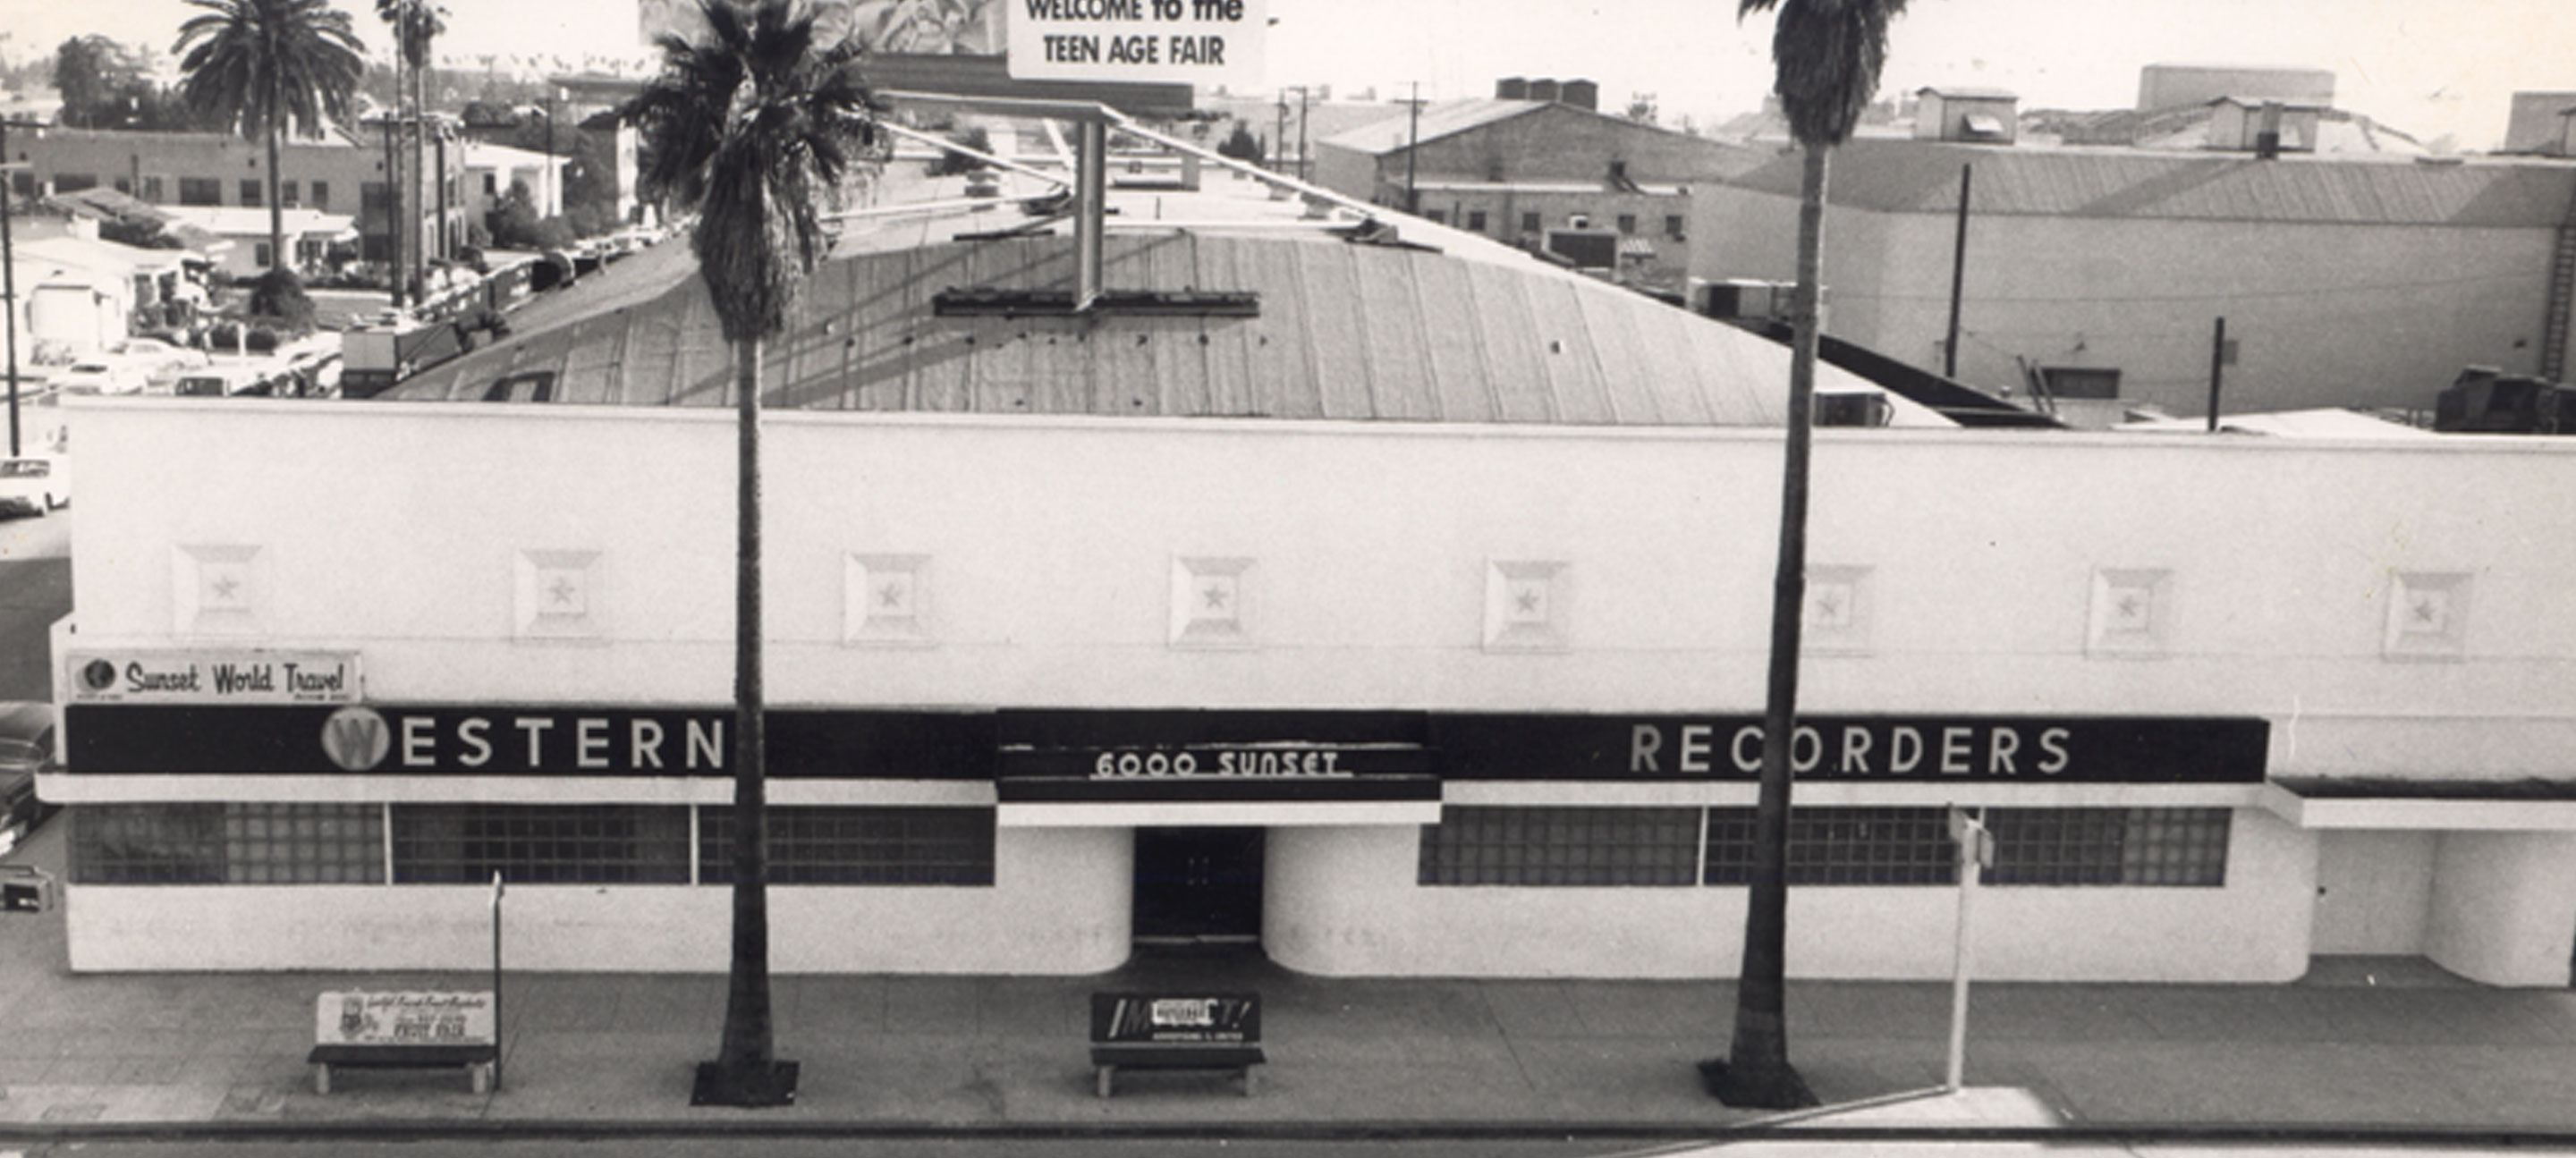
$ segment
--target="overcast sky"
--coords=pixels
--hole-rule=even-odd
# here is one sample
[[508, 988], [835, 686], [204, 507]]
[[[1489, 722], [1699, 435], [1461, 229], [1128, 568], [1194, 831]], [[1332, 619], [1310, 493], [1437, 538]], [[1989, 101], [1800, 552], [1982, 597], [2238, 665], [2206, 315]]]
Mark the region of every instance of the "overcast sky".
[[[2488, 148], [2501, 138], [2513, 90], [2576, 90], [2576, 0], [1915, 0], [1897, 24], [1882, 95], [1933, 84], [2003, 87], [2021, 94], [2025, 107], [2123, 108], [2135, 101], [2140, 66], [2153, 62], [2271, 64], [2327, 69], [2337, 75], [2337, 103], [2428, 139], [2453, 133], [2464, 148]], [[1768, 16], [1737, 24], [1734, 0], [1269, 0], [1273, 16], [1267, 84], [1331, 83], [1338, 94], [1374, 85], [1383, 97], [1414, 80], [1435, 96], [1487, 95], [1496, 76], [1587, 77], [1599, 82], [1605, 106], [1654, 93], [1668, 123], [1687, 113], [1705, 122], [1756, 107], [1770, 83]], [[462, 63], [482, 54], [560, 55], [576, 65], [584, 54], [639, 56], [634, 0], [444, 0], [452, 16], [441, 54]], [[90, 30], [166, 49], [189, 9], [181, 0], [0, 0], [1, 51], [18, 60]], [[384, 40], [370, 0], [340, 0], [373, 45]]]

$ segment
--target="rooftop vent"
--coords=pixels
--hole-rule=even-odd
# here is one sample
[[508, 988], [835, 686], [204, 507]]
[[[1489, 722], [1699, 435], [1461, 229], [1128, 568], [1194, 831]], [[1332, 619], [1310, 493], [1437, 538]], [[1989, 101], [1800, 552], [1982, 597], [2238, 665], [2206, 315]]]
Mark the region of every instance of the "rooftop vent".
[[2209, 125], [2208, 147], [2215, 150], [2252, 152], [2262, 159], [2273, 159], [2283, 152], [2315, 152], [2324, 105], [2224, 97], [2211, 102], [2213, 112]]
[[1927, 87], [1918, 91], [1914, 135], [1915, 139], [1992, 144], [2013, 144], [2017, 134], [2017, 96], [2007, 90]]

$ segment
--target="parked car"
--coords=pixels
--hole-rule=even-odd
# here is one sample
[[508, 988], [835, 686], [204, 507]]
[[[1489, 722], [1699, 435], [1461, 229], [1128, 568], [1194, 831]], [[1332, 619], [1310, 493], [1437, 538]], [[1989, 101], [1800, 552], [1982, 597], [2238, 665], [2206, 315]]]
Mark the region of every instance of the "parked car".
[[267, 376], [262, 370], [247, 366], [212, 366], [183, 374], [174, 385], [173, 393], [178, 396], [224, 397], [266, 392], [259, 388], [267, 384]]
[[49, 385], [64, 395], [126, 395], [143, 393], [147, 384], [148, 372], [139, 365], [120, 359], [93, 358], [77, 361], [49, 380]]
[[157, 378], [172, 375], [180, 371], [205, 367], [210, 363], [210, 356], [204, 351], [155, 338], [138, 336], [125, 339], [110, 348], [110, 352], [143, 369], [148, 376]]
[[59, 808], [36, 798], [34, 778], [37, 772], [50, 764], [53, 753], [54, 714], [51, 705], [34, 702], [0, 702], [0, 852], [7, 852]]
[[71, 499], [68, 460], [56, 455], [29, 455], [0, 460], [0, 514], [19, 515], [43, 515], [69, 504]]

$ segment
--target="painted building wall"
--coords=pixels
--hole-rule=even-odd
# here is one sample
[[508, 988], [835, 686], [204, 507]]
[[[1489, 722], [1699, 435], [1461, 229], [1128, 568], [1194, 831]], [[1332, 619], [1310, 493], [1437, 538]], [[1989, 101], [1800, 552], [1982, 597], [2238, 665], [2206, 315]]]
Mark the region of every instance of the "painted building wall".
[[[1263, 943], [1271, 958], [1293, 969], [1327, 975], [1493, 976], [1682, 978], [1731, 975], [1741, 961], [1745, 891], [1710, 887], [1533, 888], [1417, 886], [1418, 828], [1317, 828], [1271, 830]], [[2307, 970], [2314, 837], [2256, 810], [2238, 810], [2232, 823], [2227, 886], [2220, 888], [1982, 888], [1974, 906], [1978, 976], [2002, 980], [2170, 980], [2272, 982], [2294, 980]], [[1793, 977], [1918, 980], [1949, 975], [1955, 934], [1954, 887], [1816, 887], [1792, 889], [1787, 962]]]
[[[1628, 178], [1643, 182], [1688, 182], [1747, 167], [1768, 157], [1745, 146], [1690, 135], [1562, 105], [1550, 105], [1538, 112], [1501, 120], [1421, 143], [1416, 149], [1416, 173], [1437, 173], [1470, 180], [1604, 180], [1614, 160], [1624, 162]], [[1377, 180], [1400, 186], [1406, 164], [1404, 148], [1377, 156]]]
[[[2537, 372], [2553, 234], [2552, 230], [1985, 215], [1971, 218], [1963, 293], [1960, 379], [1993, 391], [2023, 391], [2016, 356], [2040, 365], [2119, 368], [2123, 396], [2182, 414], [2206, 414], [2213, 321], [2224, 316], [2238, 359], [2226, 369], [2222, 410], [2272, 410], [2351, 405], [2425, 409], [2467, 364], [2495, 365], [2514, 375]], [[1887, 214], [1837, 205], [1824, 226], [1830, 332], [1927, 370], [1940, 370], [1956, 234], [1949, 214]], [[1693, 277], [1793, 280], [1796, 200], [1721, 186], [1702, 188], [1695, 200]]]
[[[209, 133], [136, 133], [101, 130], [51, 129], [21, 136], [13, 143], [26, 154], [39, 188], [51, 190], [66, 176], [93, 179], [98, 186], [118, 188], [154, 204], [181, 205], [181, 178], [213, 179], [220, 206], [264, 205], [266, 151], [262, 143], [232, 135]], [[356, 217], [358, 228], [381, 245], [388, 229], [385, 207], [365, 205], [365, 185], [386, 183], [385, 152], [380, 132], [361, 134], [355, 143], [337, 138], [327, 141], [288, 139], [281, 146], [280, 180], [299, 184], [298, 205]], [[410, 200], [422, 222], [420, 235], [436, 239], [438, 185], [429, 174], [417, 176], [419, 197]], [[454, 179], [461, 170], [461, 150], [452, 147], [443, 151], [448, 182], [451, 230], [460, 230], [464, 214]], [[311, 190], [315, 181], [327, 184], [328, 204], [318, 204]], [[433, 147], [420, 151], [430, 168], [439, 164], [443, 152]], [[258, 199], [244, 197], [243, 181], [258, 182]], [[406, 153], [406, 172], [415, 166]]]
[[[1043, 974], [1097, 972], [1117, 966], [1128, 954], [1127, 895], [1132, 880], [1131, 843], [1124, 829], [1002, 829], [997, 835], [993, 887], [771, 887], [772, 969], [782, 973], [924, 973]], [[491, 892], [487, 886], [351, 885], [136, 887], [80, 885], [66, 911], [71, 967], [76, 971], [468, 970], [490, 966]], [[512, 968], [536, 971], [619, 971], [723, 973], [728, 966], [731, 889], [723, 886], [537, 885], [510, 884], [503, 901], [505, 951]]]
[[2423, 952], [2438, 834], [2426, 831], [2331, 830], [2318, 834], [2317, 896], [2313, 951], [2322, 954], [2412, 955]]
[[[1750, 711], [1762, 703], [1778, 437], [1769, 431], [785, 413], [768, 418], [769, 680], [775, 705], [1410, 708], [1569, 712]], [[1853, 623], [1811, 636], [1802, 711], [2255, 716], [2271, 719], [2273, 776], [2561, 777], [2575, 721], [2554, 672], [2576, 659], [2576, 620], [2559, 613], [2576, 510], [2508, 500], [2576, 484], [2576, 449], [2561, 441], [2463, 437], [2407, 445], [1874, 430], [1819, 433], [1810, 566], [1859, 598]], [[722, 411], [130, 399], [70, 405], [83, 430], [83, 497], [74, 603], [83, 647], [301, 647], [361, 652], [368, 698], [381, 702], [723, 704], [730, 697], [733, 420]], [[1726, 959], [1733, 890], [1416, 888], [1417, 829], [1271, 831], [1267, 944], [1282, 963], [1323, 972], [1686, 973]], [[2317, 839], [2237, 801], [2225, 889], [1994, 889], [1996, 975], [2281, 980], [2308, 954]], [[796, 894], [820, 929], [866, 917], [890, 936], [861, 946], [825, 931], [789, 968], [1105, 969], [1124, 949], [1127, 876], [1123, 836], [1003, 832], [999, 888]], [[2542, 961], [2566, 962], [2576, 875], [2566, 836], [2447, 837], [2435, 865], [2425, 952], [2470, 975], [2530, 985]], [[175, 923], [219, 919], [291, 944], [317, 916], [347, 920], [352, 963], [393, 952], [359, 915], [386, 902], [455, 907], [458, 937], [472, 928], [474, 899], [410, 886], [298, 908], [243, 889], [97, 890], [72, 888], [82, 959], [144, 961]], [[1806, 889], [1794, 903], [1816, 933], [1791, 959], [1808, 976], [1941, 976], [1949, 908], [1933, 890]], [[686, 940], [722, 890], [565, 889], [557, 959], [566, 964], [644, 949], [691, 968], [716, 949]], [[1563, 647], [1517, 650], [1484, 645], [1488, 573], [1495, 561], [1555, 561], [1567, 567]], [[852, 555], [917, 555], [922, 639], [851, 642]], [[586, 635], [522, 636], [522, 553], [596, 551]], [[1174, 643], [1176, 559], [1244, 559], [1240, 644]], [[215, 618], [193, 608], [187, 560], [207, 548], [252, 548], [246, 609]], [[93, 793], [318, 791], [268, 778], [137, 786], [77, 771], [49, 779], [49, 799]], [[2106, 575], [2156, 575], [2148, 638], [2123, 642], [2100, 633]], [[1620, 787], [1554, 783], [1488, 790], [1484, 803], [1625, 803]], [[2144, 803], [2150, 788], [2016, 785], [2006, 803]], [[2425, 651], [2396, 616], [2438, 579], [2456, 628]], [[1921, 803], [1890, 788], [1809, 794], [1809, 803]], [[1672, 802], [1737, 803], [1742, 784], [1710, 784]]]
[[2565, 833], [2448, 833], [2440, 837], [2425, 950], [2429, 959], [2465, 977], [2495, 985], [2558, 987], [2576, 983], [2576, 892], [2576, 835]]
[[[777, 413], [767, 445], [773, 698], [784, 704], [1425, 707], [1581, 711], [1709, 710], [1761, 703], [1777, 436], [1763, 431]], [[2576, 657], [2576, 620], [2555, 613], [2576, 511], [2498, 498], [2563, 491], [2576, 479], [2576, 448], [2558, 441], [2467, 437], [2398, 445], [1883, 430], [1819, 435], [1811, 566], [1856, 568], [1869, 605], [1858, 635], [1810, 660], [1805, 704], [1818, 712], [1965, 711], [2261, 715], [2279, 719], [2275, 774], [2526, 774], [2553, 768], [2571, 716], [2558, 689], [2530, 674]], [[364, 649], [370, 697], [389, 701], [726, 703], [730, 695], [732, 418], [724, 412], [413, 404], [220, 404], [130, 399], [67, 406], [84, 425], [82, 550], [136, 565], [83, 568], [76, 592], [83, 636], [99, 647], [204, 643]], [[1489, 651], [1481, 639], [1488, 561], [1564, 560], [1577, 598], [1562, 651]], [[878, 647], [843, 642], [850, 553], [925, 554], [928, 644]], [[599, 550], [594, 639], [514, 639], [515, 558], [522, 550]], [[1246, 647], [1194, 648], [1168, 642], [1174, 557], [1248, 557]], [[2087, 638], [2098, 569], [2168, 571], [2171, 633], [2151, 652], [2106, 652]], [[182, 622], [169, 562], [184, 546], [254, 545], [254, 609], [223, 622]], [[2418, 657], [2386, 649], [2394, 580], [2410, 573], [2466, 576], [2459, 651]], [[291, 464], [241, 448], [297, 445]]]

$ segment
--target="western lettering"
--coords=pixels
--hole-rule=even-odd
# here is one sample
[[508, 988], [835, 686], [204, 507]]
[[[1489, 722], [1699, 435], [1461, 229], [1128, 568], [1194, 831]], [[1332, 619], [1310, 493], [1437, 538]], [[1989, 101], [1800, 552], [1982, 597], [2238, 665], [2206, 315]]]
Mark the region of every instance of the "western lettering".
[[[1732, 740], [1730, 747], [1730, 755], [1736, 768], [1745, 772], [1759, 772], [1761, 759], [1760, 746], [1763, 735], [1761, 727], [1748, 725], [1738, 730]], [[1754, 746], [1749, 756], [1746, 745], [1749, 739]]]
[[686, 766], [691, 769], [699, 768], [701, 752], [707, 767], [717, 769], [725, 767], [722, 753], [724, 729], [723, 720], [705, 721], [692, 719], [687, 722]]
[[1965, 775], [1971, 771], [1968, 759], [1968, 744], [1972, 729], [1962, 727], [1946, 727], [1941, 730], [1941, 755], [1939, 769], [1944, 775]]
[[663, 766], [659, 750], [664, 732], [660, 723], [651, 719], [639, 718], [632, 721], [630, 729], [630, 764], [637, 769], [649, 767], [658, 769]]
[[605, 768], [610, 765], [606, 753], [609, 741], [607, 734], [608, 721], [602, 718], [587, 717], [576, 720], [576, 765], [582, 768]]
[[372, 717], [358, 716], [336, 716], [327, 722], [326, 743], [336, 762], [352, 770], [360, 770], [367, 766], [379, 740], [380, 721]]
[[401, 762], [407, 767], [424, 767], [435, 763], [434, 719], [422, 716], [407, 716], [402, 718], [400, 727], [402, 750]]
[[493, 750], [487, 737], [490, 724], [490, 720], [480, 717], [469, 717], [457, 726], [457, 739], [469, 749], [458, 761], [462, 766], [479, 768], [487, 764], [493, 755]]
[[531, 768], [543, 767], [541, 740], [543, 733], [553, 728], [554, 720], [544, 717], [516, 717], [512, 723], [528, 737], [527, 765]]

